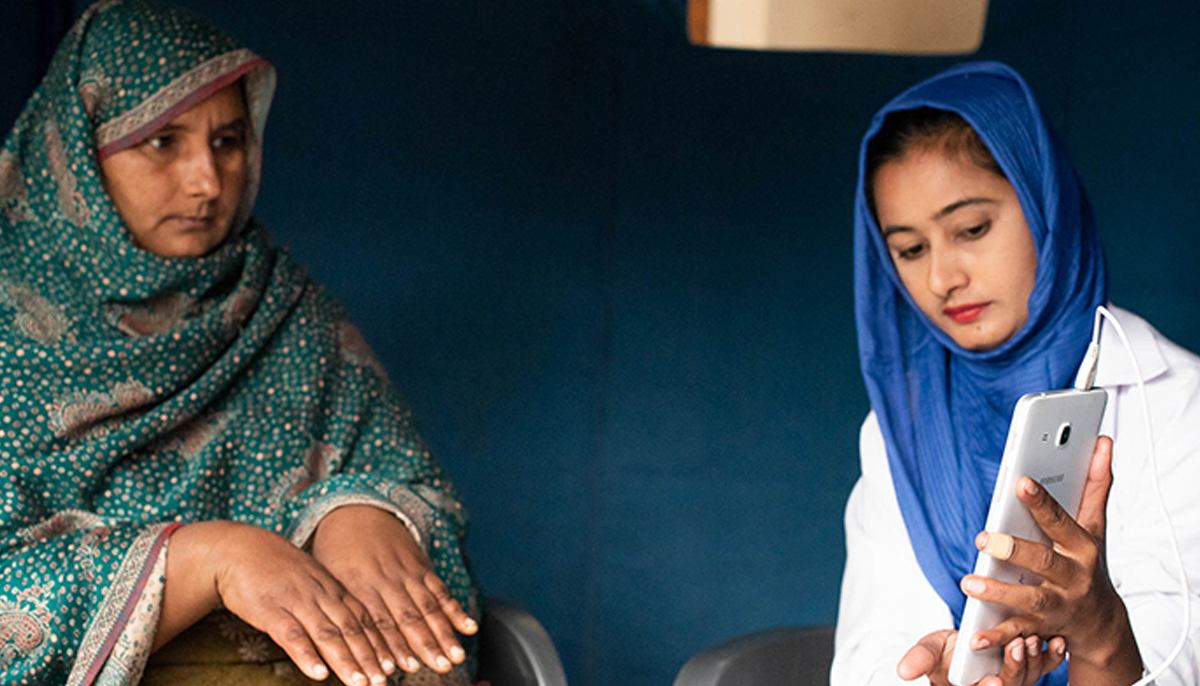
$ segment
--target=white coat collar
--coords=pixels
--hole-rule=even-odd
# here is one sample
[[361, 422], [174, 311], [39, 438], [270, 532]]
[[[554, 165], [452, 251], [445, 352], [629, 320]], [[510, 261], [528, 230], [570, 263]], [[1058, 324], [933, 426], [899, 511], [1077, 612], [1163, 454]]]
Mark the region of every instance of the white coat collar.
[[[1146, 382], [1168, 371], [1168, 366], [1162, 354], [1157, 340], [1159, 335], [1148, 322], [1134, 314], [1109, 304], [1108, 309], [1115, 315], [1128, 337]], [[1138, 378], [1125, 347], [1112, 324], [1105, 318], [1101, 335], [1101, 346], [1095, 382], [1096, 386], [1115, 386], [1136, 385]]]

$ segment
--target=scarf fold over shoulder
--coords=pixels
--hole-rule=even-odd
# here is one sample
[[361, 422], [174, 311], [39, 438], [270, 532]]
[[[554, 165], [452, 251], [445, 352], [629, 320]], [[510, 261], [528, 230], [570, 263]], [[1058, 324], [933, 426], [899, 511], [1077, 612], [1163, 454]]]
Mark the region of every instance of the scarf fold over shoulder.
[[[224, 518], [254, 524], [304, 542], [323, 513], [345, 503], [371, 503], [404, 517], [429, 553], [434, 569], [468, 611], [475, 613], [476, 596], [459, 549], [467, 521], [452, 488], [420, 439], [410, 413], [346, 314], [277, 249], [250, 215], [258, 185], [262, 132], [275, 84], [272, 66], [192, 15], [140, 0], [106, 0], [89, 8], [70, 32], [0, 151], [0, 573], [0, 672], [13, 683], [134, 684], [142, 673], [157, 621], [167, 538], [177, 524]], [[219, 89], [241, 79], [252, 124], [250, 181], [229, 239], [202, 259], [166, 259], [136, 248], [101, 182], [99, 159], [130, 147]]]
[[[895, 488], [909, 536], [924, 574], [951, 611], [958, 625], [965, 601], [957, 582], [973, 568], [976, 551], [972, 539], [983, 527], [1012, 412], [1021, 394], [1066, 387], [1071, 381], [1089, 340], [1094, 309], [1106, 301], [1106, 269], [1090, 206], [1071, 163], [1024, 80], [1012, 69], [1000, 63], [969, 63], [952, 68], [906, 90], [878, 111], [861, 143], [855, 209], [855, 292], [860, 361], [869, 396], [884, 436]], [[867, 146], [890, 112], [927, 107], [957, 112], [977, 131], [1015, 189], [1037, 248], [1037, 272], [1026, 325], [994, 351], [976, 352], [961, 348], [922, 314], [901, 284], [863, 191]]]

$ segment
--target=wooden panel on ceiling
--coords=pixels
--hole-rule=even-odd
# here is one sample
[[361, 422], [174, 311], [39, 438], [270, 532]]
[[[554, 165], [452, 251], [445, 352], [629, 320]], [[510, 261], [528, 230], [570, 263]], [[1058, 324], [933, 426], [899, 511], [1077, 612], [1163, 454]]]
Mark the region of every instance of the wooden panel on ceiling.
[[981, 45], [987, 13], [988, 0], [689, 0], [689, 37], [693, 43], [718, 47], [748, 49], [943, 55], [972, 53]]

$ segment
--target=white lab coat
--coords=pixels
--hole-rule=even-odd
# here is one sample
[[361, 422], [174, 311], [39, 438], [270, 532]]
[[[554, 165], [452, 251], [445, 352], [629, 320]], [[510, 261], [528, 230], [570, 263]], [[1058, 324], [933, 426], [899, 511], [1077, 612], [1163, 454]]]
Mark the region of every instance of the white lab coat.
[[[860, 437], [862, 473], [850, 496], [845, 515], [847, 558], [842, 587], [830, 686], [905, 684], [894, 671], [899, 660], [924, 634], [953, 627], [951, 613], [922, 573], [908, 537], [893, 486], [884, 441], [873, 412], [863, 424]], [[1115, 330], [1106, 322], [1095, 383], [1110, 394], [1101, 432], [1114, 438], [1113, 485], [1107, 507], [1107, 557], [1112, 583], [1125, 602], [1145, 666], [1156, 669], [1176, 642], [1182, 621], [1180, 593], [1175, 561], [1153, 486], [1136, 374]], [[1145, 378], [1163, 495], [1178, 537], [1192, 589], [1192, 624], [1189, 641], [1169, 672], [1157, 680], [1158, 686], [1200, 685], [1200, 508], [1200, 357], [1172, 344], [1137, 315], [1111, 307], [1127, 333]]]

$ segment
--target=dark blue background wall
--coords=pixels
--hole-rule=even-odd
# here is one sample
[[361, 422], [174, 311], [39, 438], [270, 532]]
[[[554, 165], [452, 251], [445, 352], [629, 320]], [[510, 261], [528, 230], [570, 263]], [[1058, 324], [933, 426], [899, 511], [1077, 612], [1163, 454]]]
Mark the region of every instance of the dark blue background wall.
[[[462, 488], [476, 519], [469, 550], [486, 591], [532, 608], [556, 639], [573, 685], [665, 685], [690, 654], [714, 642], [769, 625], [834, 622], [843, 551], [840, 510], [857, 474], [856, 430], [868, 407], [857, 369], [852, 316], [850, 214], [858, 139], [875, 107], [909, 84], [956, 59], [742, 53], [691, 48], [669, 3], [646, 0], [426, 0], [332, 3], [321, 0], [181, 0], [239, 37], [278, 65], [281, 84], [268, 131], [266, 176], [258, 214], [353, 313], [422, 419], [428, 438]], [[1197, 3], [1006, 0], [993, 3], [982, 57], [1006, 60], [1026, 74], [1070, 145], [1095, 204], [1111, 264], [1113, 297], [1192, 349], [1200, 349], [1198, 213], [1200, 61], [1191, 32], [1200, 21]], [[11, 122], [32, 84], [31, 0], [0, 9], [0, 121]]]

